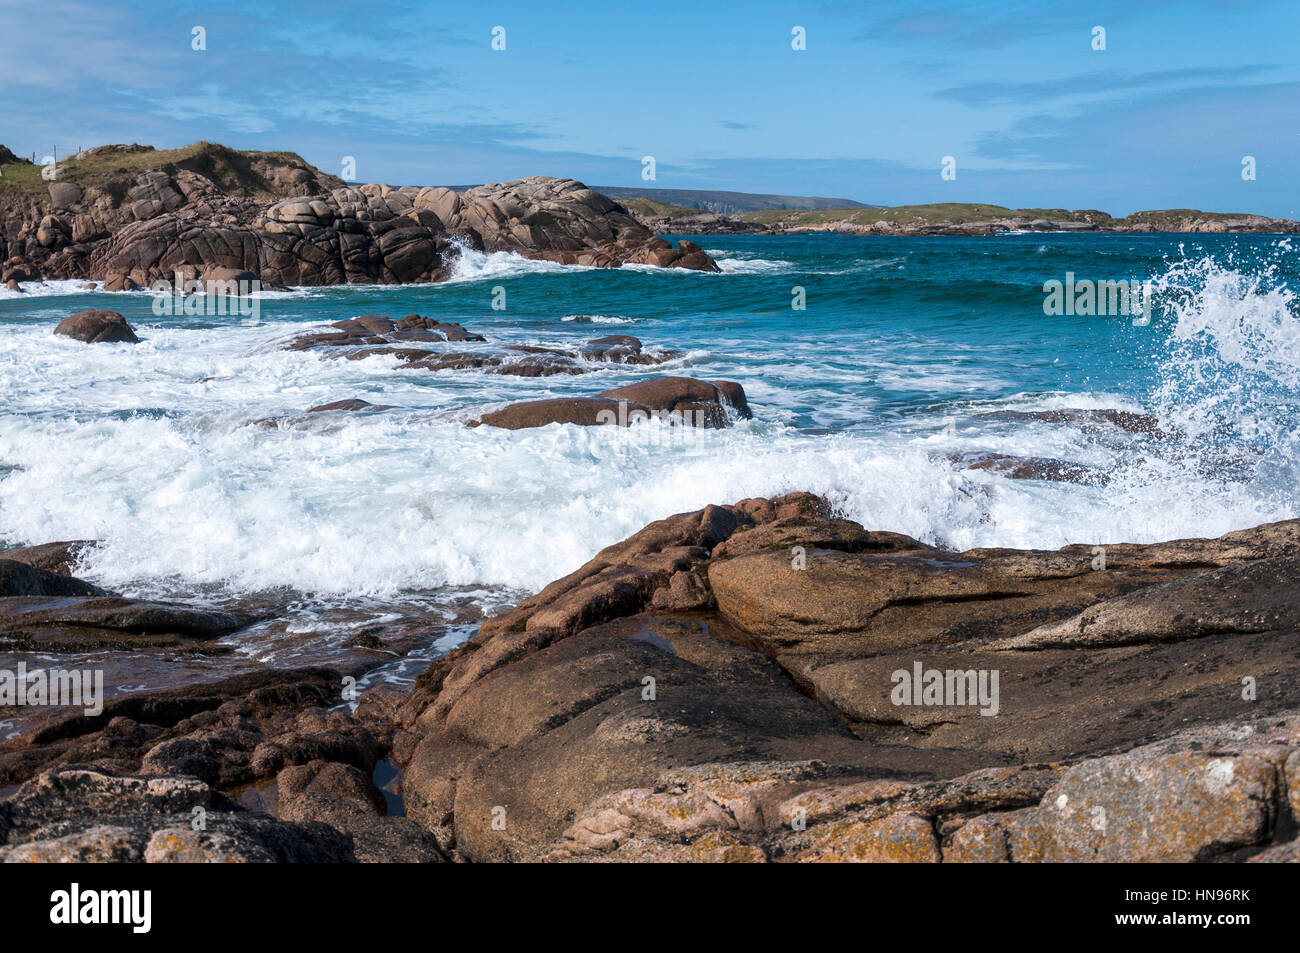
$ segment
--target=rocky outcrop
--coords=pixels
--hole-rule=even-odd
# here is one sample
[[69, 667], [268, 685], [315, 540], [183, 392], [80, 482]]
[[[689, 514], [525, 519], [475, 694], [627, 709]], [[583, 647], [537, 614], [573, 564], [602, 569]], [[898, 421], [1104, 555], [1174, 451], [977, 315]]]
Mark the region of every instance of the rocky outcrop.
[[24, 547], [13, 547], [6, 549], [0, 549], [0, 559], [22, 563], [37, 569], [51, 572], [66, 576], [71, 575], [77, 560], [83, 551], [95, 544], [92, 540], [71, 540], [54, 542]]
[[182, 648], [203, 651], [204, 643], [248, 625], [253, 619], [243, 614], [157, 601], [123, 598], [68, 574], [75, 552], [83, 543], [56, 543], [25, 549], [4, 550], [0, 559], [0, 645], [11, 651], [78, 652], [97, 649]]
[[974, 470], [993, 473], [1009, 479], [1046, 481], [1096, 485], [1103, 485], [1109, 481], [1109, 475], [1105, 470], [1074, 462], [1049, 458], [1025, 457], [989, 452], [953, 454], [947, 458], [961, 469]]
[[629, 262], [716, 272], [712, 258], [687, 241], [674, 247], [644, 228], [621, 206], [572, 179], [536, 177], [456, 192], [443, 188], [367, 184], [352, 186], [318, 171], [291, 153], [246, 153], [204, 143], [164, 154], [124, 147], [88, 150], [60, 166], [60, 177], [42, 192], [0, 192], [0, 257], [7, 269], [60, 278], [96, 278], [109, 290], [146, 287], [158, 280], [229, 280], [229, 275], [254, 276], [267, 285], [312, 285], [432, 282], [448, 278], [461, 248], [509, 252], [562, 263], [614, 268]]
[[738, 383], [725, 381], [710, 382], [678, 377], [661, 377], [605, 391], [590, 397], [556, 398], [520, 402], [483, 414], [470, 422], [471, 426], [490, 426], [513, 430], [544, 426], [556, 423], [586, 426], [611, 425], [627, 427], [641, 420], [664, 419], [675, 425], [709, 428], [731, 427], [733, 414], [743, 418], [749, 417], [750, 413], [743, 389]]
[[[1270, 524], [1208, 540], [946, 553], [901, 534], [869, 531], [809, 493], [683, 512], [651, 524], [507, 612], [484, 621], [476, 637], [429, 666], [408, 695], [371, 687], [350, 711], [338, 670], [265, 670], [215, 683], [114, 697], [99, 716], [70, 712], [32, 723], [0, 747], [0, 784], [23, 784], [0, 804], [0, 859], [458, 861], [463, 860], [824, 862], [1287, 861], [1299, 857], [1294, 819], [1300, 798], [1300, 520]], [[77, 546], [66, 544], [13, 552], [0, 566], [11, 592], [67, 585], [54, 571]], [[377, 780], [390, 761], [401, 768], [402, 817]]]
[[13, 798], [0, 803], [0, 862], [102, 863], [107, 862], [193, 863], [266, 862], [345, 862], [355, 859], [347, 836], [321, 822], [287, 823], [241, 811], [238, 806], [203, 782], [187, 777], [122, 777], [82, 768], [51, 772], [22, 788]]
[[139, 340], [131, 326], [121, 314], [107, 310], [88, 310], [73, 315], [61, 321], [54, 330], [55, 334], [66, 336], [88, 343], [138, 343]]
[[382, 688], [370, 691], [354, 713], [337, 707], [346, 685], [340, 672], [324, 669], [267, 670], [208, 684], [123, 696], [107, 703], [101, 716], [66, 714], [27, 728], [18, 738], [0, 744], [0, 785], [23, 784], [0, 804], [0, 860], [107, 861], [362, 861], [437, 862], [444, 860], [432, 836], [405, 818], [391, 815], [373, 776], [393, 734]]
[[1120, 219], [1097, 209], [1024, 210], [985, 205], [955, 204], [890, 207], [852, 207], [828, 208], [822, 205], [794, 205], [756, 209], [745, 212], [727, 211], [712, 213], [689, 207], [668, 205], [646, 196], [629, 196], [620, 191], [638, 221], [657, 232], [679, 234], [705, 234], [750, 232], [781, 235], [814, 232], [893, 236], [990, 236], [1009, 232], [1074, 233], [1300, 233], [1300, 222], [1246, 213], [1215, 213], [1192, 209], [1141, 211]]
[[436, 837], [441, 849], [466, 859], [831, 861], [1268, 860], [1291, 851], [1290, 804], [1300, 786], [1300, 613], [1291, 594], [1300, 580], [1300, 521], [1272, 524], [1210, 540], [1074, 546], [1055, 551], [974, 550], [956, 555], [838, 518], [816, 496], [797, 494], [683, 513], [651, 525], [482, 627], [475, 638], [430, 667], [398, 713], [393, 756], [403, 765], [406, 812]]
[[656, 365], [680, 358], [683, 352], [671, 349], [647, 350], [639, 339], [629, 335], [611, 335], [590, 340], [578, 346], [496, 345], [468, 350], [450, 350], [429, 346], [441, 343], [486, 343], [486, 339], [455, 322], [443, 322], [413, 314], [396, 321], [383, 316], [367, 315], [332, 323], [329, 330], [309, 331], [295, 337], [285, 345], [288, 350], [316, 350], [327, 356], [358, 360], [374, 356], [387, 356], [399, 362], [399, 369], [440, 371], [476, 368], [490, 373], [526, 377], [581, 374], [606, 365]]
[[[332, 323], [332, 331], [315, 331], [296, 336], [285, 348], [289, 350], [327, 349], [344, 348], [347, 357], [363, 357], [373, 353], [374, 348], [397, 343], [486, 341], [483, 336], [470, 332], [455, 322], [443, 322], [412, 313], [397, 321], [378, 315], [365, 315]], [[392, 353], [392, 349], [386, 349], [381, 353]]]

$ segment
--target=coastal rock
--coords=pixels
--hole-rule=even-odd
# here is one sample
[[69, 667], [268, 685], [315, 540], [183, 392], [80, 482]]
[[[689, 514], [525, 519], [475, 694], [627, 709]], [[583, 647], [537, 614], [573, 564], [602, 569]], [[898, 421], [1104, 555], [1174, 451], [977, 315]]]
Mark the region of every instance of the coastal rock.
[[40, 580], [40, 588], [53, 587], [56, 594], [21, 594], [0, 598], [0, 642], [12, 650], [83, 651], [100, 648], [132, 649], [147, 646], [190, 647], [233, 631], [252, 621], [242, 615], [181, 605], [92, 594], [71, 594], [78, 590], [77, 581], [51, 574]]
[[373, 404], [359, 398], [351, 398], [320, 405], [307, 409], [306, 414], [331, 412], [372, 413], [394, 408], [390, 405], [379, 405]]
[[281, 820], [303, 823], [321, 821], [351, 837], [355, 857], [362, 862], [413, 863], [436, 863], [444, 860], [432, 836], [408, 818], [385, 816], [385, 799], [370, 777], [352, 766], [335, 762], [313, 761], [307, 764], [287, 768], [279, 774], [277, 782], [278, 815]]
[[613, 424], [626, 427], [638, 421], [658, 417], [677, 424], [708, 428], [730, 427], [732, 411], [742, 417], [749, 417], [750, 413], [743, 389], [738, 383], [723, 381], [711, 382], [679, 377], [664, 377], [644, 381], [598, 393], [591, 397], [557, 398], [520, 402], [482, 415], [470, 422], [470, 426], [487, 425], [511, 430], [543, 426], [556, 423], [590, 426]]
[[138, 343], [139, 340], [133, 329], [121, 314], [106, 310], [88, 310], [73, 315], [60, 322], [53, 333], [70, 337], [88, 343]]
[[[408, 815], [468, 860], [1021, 861], [1060, 859], [1244, 859], [1285, 850], [1294, 829], [1281, 824], [1299, 757], [1300, 610], [1291, 605], [1300, 522], [1277, 523], [1206, 540], [1108, 545], [1103, 569], [1088, 545], [1051, 552], [981, 550], [948, 555], [900, 534], [876, 533], [832, 515], [826, 502], [807, 494], [712, 507], [658, 521], [482, 627], [477, 637], [430, 666], [399, 713], [393, 755], [401, 762]], [[1098, 621], [1044, 632], [1095, 606]], [[956, 673], [969, 694], [944, 694], [946, 673]], [[936, 672], [938, 696], [921, 696], [926, 671]], [[1161, 838], [1145, 838], [1142, 824], [1157, 814]], [[1106, 813], [1109, 834], [1096, 830], [1097, 807]], [[1096, 624], [1103, 637], [1076, 639]]]
[[[206, 142], [182, 149], [159, 152], [118, 145], [87, 149], [59, 166], [60, 182], [12, 197], [0, 210], [0, 259], [17, 259], [37, 266], [53, 278], [98, 278], [109, 292], [173, 281], [178, 272], [203, 282], [260, 280], [268, 286], [431, 282], [451, 278], [464, 251], [513, 252], [534, 259], [612, 268], [629, 262], [716, 271], [716, 263], [699, 249], [675, 249], [634, 220], [622, 206], [570, 179], [539, 177], [473, 188], [459, 194], [447, 189], [348, 184], [314, 168], [292, 153], [246, 153]], [[132, 155], [130, 172], [120, 159]], [[139, 169], [142, 155], [151, 166]]]
[[1162, 428], [1158, 419], [1152, 415], [1112, 409], [1062, 409], [1046, 411], [999, 411], [980, 415], [982, 419], [1016, 422], [1036, 422], [1072, 426], [1086, 433], [1101, 433], [1117, 430], [1139, 435], [1163, 439], [1169, 436]]
[[285, 347], [289, 350], [302, 350], [318, 348], [357, 348], [388, 344], [418, 342], [444, 342], [485, 341], [485, 337], [468, 331], [458, 323], [447, 323], [413, 314], [396, 321], [380, 315], [365, 315], [337, 322], [330, 325], [336, 331], [312, 332], [297, 337]]
[[984, 452], [956, 454], [949, 457], [959, 468], [993, 473], [1008, 479], [1025, 480], [1038, 480], [1095, 485], [1104, 485], [1110, 479], [1105, 471], [1082, 464], [1048, 458], [1026, 457]]
[[607, 364], [655, 365], [679, 358], [682, 352], [669, 349], [646, 350], [639, 339], [628, 335], [614, 335], [591, 340], [579, 346], [502, 345], [470, 351], [447, 351], [426, 345], [448, 342], [485, 343], [485, 337], [465, 330], [459, 323], [445, 323], [413, 314], [395, 322], [384, 316], [366, 315], [332, 324], [333, 331], [310, 331], [295, 338], [284, 346], [290, 350], [319, 350], [330, 356], [357, 360], [383, 355], [399, 360], [399, 369], [440, 371], [474, 368], [508, 376], [537, 377], [558, 374], [582, 374]]
[[[3, 558], [0, 562], [0, 607], [4, 606], [6, 598], [21, 596], [109, 596], [108, 592], [91, 584], [62, 573], [49, 570], [25, 561]], [[0, 615], [5, 611], [0, 608]]]
[[124, 777], [87, 769], [69, 769], [50, 773], [24, 785], [14, 796], [0, 803], [0, 862], [345, 862], [354, 859], [347, 836], [322, 823], [294, 824], [249, 814], [205, 784], [191, 779]]
[[1173, 641], [1231, 634], [1248, 634], [1300, 628], [1300, 601], [1295, 597], [1300, 588], [1300, 557], [1275, 557], [1190, 575], [1095, 604], [1076, 616], [991, 643], [991, 649], [1038, 650], [1050, 648], [1102, 647]]
[[65, 575], [71, 575], [71, 571], [82, 551], [94, 545], [94, 540], [75, 540], [46, 543], [32, 546], [0, 549], [0, 559], [23, 563], [37, 569]]

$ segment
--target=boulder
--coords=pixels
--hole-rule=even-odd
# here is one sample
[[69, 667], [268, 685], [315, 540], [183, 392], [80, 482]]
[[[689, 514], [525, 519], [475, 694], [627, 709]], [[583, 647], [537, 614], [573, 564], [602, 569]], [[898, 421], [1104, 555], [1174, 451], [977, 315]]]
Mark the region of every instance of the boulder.
[[88, 343], [138, 343], [139, 339], [132, 328], [121, 314], [106, 310], [88, 310], [73, 315], [60, 322], [53, 333], [70, 337]]
[[747, 418], [750, 414], [742, 386], [733, 382], [710, 382], [678, 377], [665, 377], [643, 381], [599, 393], [591, 397], [557, 398], [520, 402], [482, 415], [470, 422], [470, 426], [486, 425], [508, 429], [522, 429], [558, 423], [585, 426], [612, 424], [625, 427], [652, 417], [667, 419], [673, 424], [707, 428], [731, 427], [731, 413]]

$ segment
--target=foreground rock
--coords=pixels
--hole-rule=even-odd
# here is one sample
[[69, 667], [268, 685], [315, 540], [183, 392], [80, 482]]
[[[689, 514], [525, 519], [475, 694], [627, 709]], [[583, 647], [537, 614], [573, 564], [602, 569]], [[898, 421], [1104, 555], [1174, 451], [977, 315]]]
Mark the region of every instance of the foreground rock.
[[500, 617], [485, 622], [476, 638], [430, 667], [400, 712], [393, 756], [403, 765], [407, 813], [435, 836], [442, 850], [470, 860], [1229, 860], [1281, 858], [1289, 850], [1295, 827], [1281, 821], [1300, 788], [1300, 609], [1300, 521], [1267, 525], [1213, 539], [1142, 545], [1075, 546], [1052, 552], [982, 550], [950, 555], [899, 534], [874, 533], [835, 515], [814, 495], [798, 494], [684, 513], [652, 524]]
[[121, 314], [106, 310], [88, 310], [73, 315], [60, 322], [56, 327], [54, 333], [88, 343], [138, 343], [139, 340], [131, 326]]
[[392, 729], [383, 690], [371, 690], [355, 714], [337, 708], [346, 685], [341, 673], [329, 669], [267, 670], [210, 684], [125, 696], [109, 702], [100, 716], [71, 713], [27, 729], [20, 737], [0, 744], [0, 785], [23, 784], [0, 804], [0, 859], [75, 861], [353, 861], [441, 862], [434, 837], [404, 818], [387, 815], [384, 797], [371, 777], [390, 744]]
[[0, 549], [0, 558], [25, 564], [37, 569], [56, 573], [65, 576], [70, 575], [81, 552], [95, 544], [92, 540], [73, 540], [47, 543], [31, 546]]
[[201, 781], [184, 777], [120, 777], [96, 771], [76, 769], [50, 773], [23, 787], [13, 798], [0, 803], [0, 862], [53, 862], [76, 863], [132, 862], [170, 863], [271, 862], [345, 862], [355, 859], [348, 838], [332, 827], [319, 822], [285, 823], [239, 810], [238, 806]]
[[679, 377], [662, 377], [601, 392], [591, 397], [559, 398], [520, 402], [485, 414], [470, 422], [471, 426], [485, 425], [513, 430], [544, 426], [556, 423], [589, 426], [605, 425], [630, 426], [640, 420], [655, 418], [666, 419], [675, 425], [709, 428], [731, 427], [732, 413], [747, 419], [751, 416], [743, 389], [739, 383], [724, 381], [711, 382]]
[[714, 260], [687, 241], [676, 248], [638, 223], [623, 207], [574, 180], [540, 176], [456, 192], [445, 188], [391, 187], [381, 184], [349, 185], [316, 169], [292, 153], [250, 153], [201, 142], [185, 149], [155, 152], [150, 147], [108, 146], [88, 150], [60, 163], [60, 181], [9, 190], [0, 199], [0, 258], [10, 268], [57, 278], [95, 278], [109, 291], [148, 287], [157, 280], [173, 281], [176, 273], [206, 283], [255, 277], [266, 285], [318, 285], [426, 282], [450, 278], [462, 250], [505, 251], [561, 263], [613, 268], [629, 262], [716, 272]]

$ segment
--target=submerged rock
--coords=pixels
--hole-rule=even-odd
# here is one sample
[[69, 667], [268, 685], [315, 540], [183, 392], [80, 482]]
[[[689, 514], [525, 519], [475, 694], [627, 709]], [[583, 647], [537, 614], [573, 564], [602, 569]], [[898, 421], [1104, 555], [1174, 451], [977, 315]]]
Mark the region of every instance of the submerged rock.
[[639, 339], [625, 334], [593, 339], [579, 346], [501, 345], [469, 351], [449, 351], [420, 346], [431, 343], [454, 342], [485, 343], [485, 337], [465, 330], [459, 323], [444, 323], [412, 314], [396, 322], [381, 316], [368, 315], [333, 324], [337, 331], [304, 333], [285, 345], [288, 350], [322, 350], [329, 355], [355, 360], [376, 356], [389, 356], [399, 360], [401, 369], [438, 371], [477, 368], [503, 375], [529, 377], [585, 373], [608, 364], [655, 365], [679, 358], [682, 352], [669, 349], [646, 351]]
[[1109, 482], [1109, 475], [1104, 471], [1087, 465], [1054, 459], [1034, 457], [1021, 457], [997, 453], [983, 452], [955, 454], [948, 458], [960, 468], [994, 473], [1007, 479], [1026, 480], [1038, 480], [1096, 485], [1103, 485]]
[[1087, 433], [1095, 433], [1119, 430], [1134, 434], [1162, 439], [1172, 436], [1161, 427], [1158, 418], [1147, 414], [1111, 409], [1061, 409], [1046, 411], [998, 411], [980, 415], [981, 419], [1021, 422], [1038, 422], [1073, 426]]

